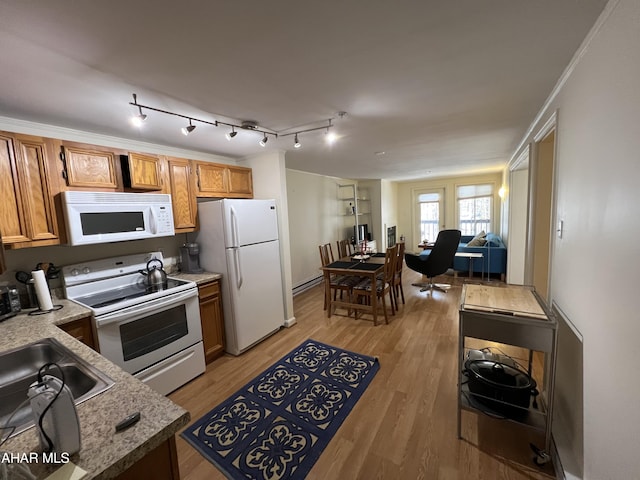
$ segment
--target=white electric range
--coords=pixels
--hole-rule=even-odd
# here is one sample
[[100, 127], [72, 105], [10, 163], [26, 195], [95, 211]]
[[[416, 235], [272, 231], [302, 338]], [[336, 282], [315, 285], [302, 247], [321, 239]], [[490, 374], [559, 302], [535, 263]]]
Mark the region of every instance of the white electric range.
[[148, 262], [153, 258], [163, 261], [162, 253], [158, 252], [110, 258], [66, 266], [62, 268], [63, 284], [66, 298], [90, 309], [93, 313], [100, 353], [162, 394], [167, 394], [204, 372], [205, 366], [197, 287], [194, 282], [168, 277], [163, 285], [147, 286], [147, 277], [140, 271], [145, 271]]

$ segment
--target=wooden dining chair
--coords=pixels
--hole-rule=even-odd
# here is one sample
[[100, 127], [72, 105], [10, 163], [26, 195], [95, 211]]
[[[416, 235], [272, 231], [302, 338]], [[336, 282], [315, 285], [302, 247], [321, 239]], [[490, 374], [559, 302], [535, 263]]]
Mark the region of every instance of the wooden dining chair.
[[352, 254], [351, 245], [349, 241], [350, 240], [345, 239], [337, 241], [338, 253], [339, 257], [341, 258], [349, 256]]
[[398, 294], [401, 294], [402, 303], [405, 304], [405, 301], [402, 284], [402, 274], [404, 263], [405, 242], [401, 242], [396, 244], [397, 248], [397, 255], [395, 272], [393, 280], [393, 294], [395, 305], [396, 312], [398, 309]]
[[[362, 281], [353, 288], [353, 294], [356, 301], [361, 297], [368, 298], [373, 288], [376, 290], [376, 296], [380, 299], [386, 324], [388, 324], [388, 317], [386, 305], [385, 296], [389, 294], [392, 315], [395, 315], [394, 301], [392, 295], [394, 278], [398, 253], [398, 247], [395, 245], [386, 249], [383, 276], [376, 278], [375, 287], [369, 278]], [[378, 325], [376, 324], [374, 315], [374, 325]]]
[[[357, 276], [343, 275], [330, 275], [330, 288], [334, 296], [334, 301], [337, 297], [337, 292], [340, 291], [340, 297], [341, 299], [344, 291], [351, 297], [353, 287], [360, 282], [361, 278]], [[335, 261], [332, 249], [330, 242], [319, 246], [320, 257], [322, 266], [326, 266]], [[327, 306], [326, 297], [325, 297], [323, 310], [327, 310]]]

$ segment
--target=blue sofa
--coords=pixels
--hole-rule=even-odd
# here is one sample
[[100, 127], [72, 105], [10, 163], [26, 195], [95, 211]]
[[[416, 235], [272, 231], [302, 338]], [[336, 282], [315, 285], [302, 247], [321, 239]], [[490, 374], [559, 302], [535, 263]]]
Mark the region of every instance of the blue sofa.
[[[474, 273], [483, 271], [483, 264], [484, 262], [484, 272], [492, 274], [500, 274], [503, 280], [506, 273], [507, 257], [507, 250], [502, 240], [498, 235], [488, 232], [485, 238], [488, 241], [482, 246], [474, 246], [468, 247], [467, 244], [473, 237], [472, 235], [468, 236], [462, 236], [457, 251], [462, 252], [483, 253], [483, 262], [478, 259], [474, 259], [472, 265]], [[469, 258], [459, 257], [454, 257], [453, 270], [469, 272]]]
[[[461, 236], [460, 242], [457, 252], [483, 253], [483, 259], [473, 259], [472, 267], [474, 273], [480, 273], [484, 271], [484, 275], [491, 274], [500, 274], [503, 281], [506, 273], [507, 255], [506, 247], [501, 239], [498, 235], [488, 232], [485, 238], [488, 241], [482, 246], [474, 246], [468, 247], [467, 244], [473, 237], [473, 235]], [[456, 272], [469, 272], [469, 258], [461, 257], [454, 257], [452, 268]], [[426, 250], [420, 255], [428, 255], [430, 251]]]

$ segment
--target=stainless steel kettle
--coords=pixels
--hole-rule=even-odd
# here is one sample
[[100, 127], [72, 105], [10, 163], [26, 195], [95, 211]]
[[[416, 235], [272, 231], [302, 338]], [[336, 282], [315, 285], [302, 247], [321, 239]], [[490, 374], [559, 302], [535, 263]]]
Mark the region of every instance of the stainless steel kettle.
[[167, 280], [167, 275], [164, 270], [162, 261], [155, 257], [148, 261], [146, 267], [146, 271], [142, 270], [138, 271], [142, 274], [146, 276], [147, 284], [149, 286], [161, 286], [166, 284]]

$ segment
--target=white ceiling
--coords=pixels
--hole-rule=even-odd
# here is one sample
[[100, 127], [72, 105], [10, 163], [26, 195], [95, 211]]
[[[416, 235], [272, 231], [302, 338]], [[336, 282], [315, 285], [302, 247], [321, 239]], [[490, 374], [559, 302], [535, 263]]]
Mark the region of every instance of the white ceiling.
[[[135, 91], [140, 103], [211, 121], [257, 120], [260, 126], [280, 133], [322, 125], [322, 120], [332, 118], [339, 141], [328, 147], [322, 131], [300, 135], [302, 149], [292, 149], [293, 137], [271, 138], [266, 147], [286, 150], [287, 168], [339, 177], [401, 179], [491, 171], [505, 165], [567, 64], [604, 7], [606, 0], [463, 0], [275, 1], [121, 0], [99, 1], [48, 0], [0, 0], [0, 115], [227, 156], [241, 157], [262, 152], [257, 132], [242, 131], [229, 143], [224, 136], [228, 129], [201, 124], [187, 138], [178, 131], [186, 122], [179, 118], [151, 112], [142, 130], [133, 129], [127, 120], [134, 110], [129, 104]], [[347, 116], [338, 119], [338, 111], [347, 111]]]

